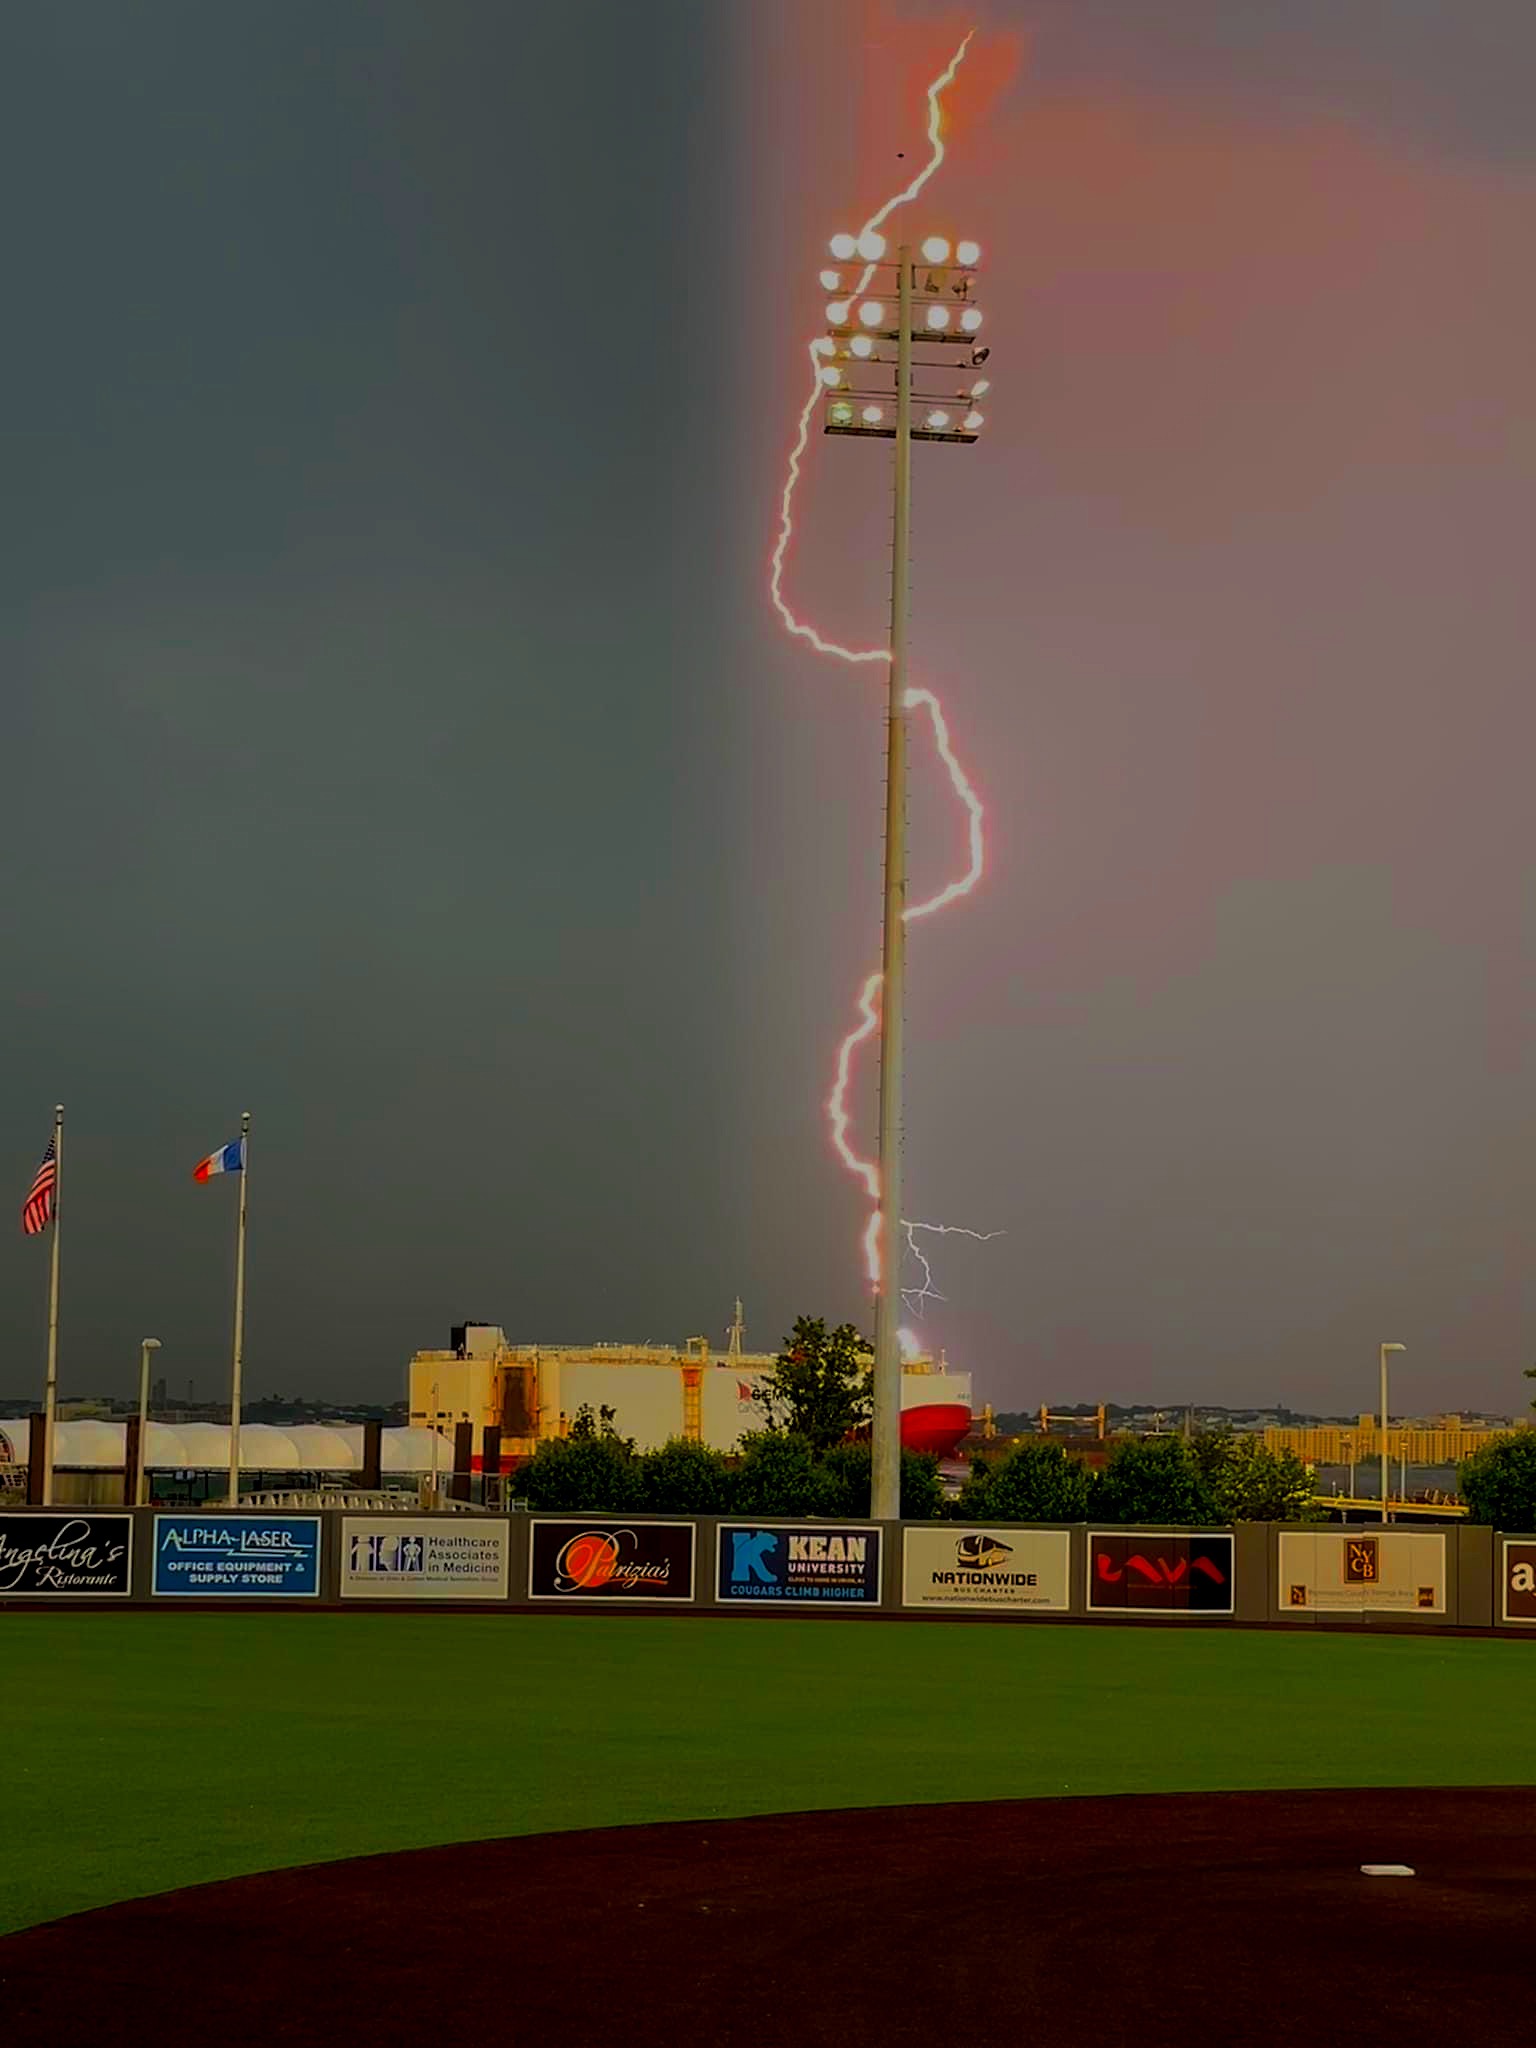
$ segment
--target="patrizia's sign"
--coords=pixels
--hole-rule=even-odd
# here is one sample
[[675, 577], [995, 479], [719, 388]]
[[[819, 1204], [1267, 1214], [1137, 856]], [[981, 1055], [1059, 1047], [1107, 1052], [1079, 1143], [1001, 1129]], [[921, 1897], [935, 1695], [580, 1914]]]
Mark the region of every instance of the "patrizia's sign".
[[122, 1598], [129, 1593], [131, 1581], [131, 1517], [127, 1514], [44, 1513], [0, 1515], [0, 1598], [91, 1595]]
[[1136, 1532], [1114, 1533], [1090, 1533], [1087, 1604], [1091, 1612], [1165, 1614], [1230, 1614], [1233, 1610], [1233, 1537], [1229, 1534], [1169, 1535]]
[[690, 1601], [693, 1597], [695, 1527], [694, 1523], [636, 1522], [608, 1526], [589, 1521], [532, 1519], [528, 1594], [534, 1599], [574, 1599]]

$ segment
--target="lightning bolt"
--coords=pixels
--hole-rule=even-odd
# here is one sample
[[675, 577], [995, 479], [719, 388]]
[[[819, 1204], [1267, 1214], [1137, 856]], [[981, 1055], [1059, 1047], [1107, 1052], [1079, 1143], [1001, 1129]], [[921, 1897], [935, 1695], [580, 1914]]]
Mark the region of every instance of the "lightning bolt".
[[[877, 969], [865, 978], [857, 999], [857, 1020], [838, 1046], [832, 1087], [825, 1106], [833, 1148], [845, 1169], [861, 1183], [873, 1207], [863, 1235], [864, 1266], [874, 1289], [880, 1289], [880, 1178], [877, 1164], [856, 1149], [849, 1097], [856, 1057], [879, 1030], [883, 974]], [[778, 532], [770, 559], [769, 592], [774, 607], [788, 635], [807, 643], [817, 654], [852, 665], [889, 665], [891, 651], [885, 646], [852, 648], [825, 638], [813, 624], [798, 617], [784, 597], [785, 563], [794, 531], [794, 504], [813, 420], [822, 395], [821, 360], [814, 339], [806, 345], [811, 383], [790, 449], [780, 499]], [[903, 700], [907, 709], [926, 715], [935, 751], [967, 819], [968, 859], [965, 871], [926, 899], [905, 909], [903, 921], [910, 924], [934, 915], [974, 890], [984, 873], [984, 809], [979, 795], [957, 756], [940, 700], [931, 689], [908, 689]], [[895, 210], [916, 198], [944, 162], [942, 95], [955, 78], [976, 31], [971, 28], [927, 91], [929, 158], [907, 187], [890, 198], [864, 223], [862, 234], [879, 229]], [[967, 1236], [983, 1242], [1002, 1234], [903, 1220], [907, 1244], [922, 1274], [918, 1287], [902, 1290], [904, 1299], [920, 1317], [924, 1302], [944, 1298], [933, 1285], [932, 1266], [916, 1240], [918, 1231]], [[870, 263], [849, 295], [856, 298], [867, 290], [876, 266]]]

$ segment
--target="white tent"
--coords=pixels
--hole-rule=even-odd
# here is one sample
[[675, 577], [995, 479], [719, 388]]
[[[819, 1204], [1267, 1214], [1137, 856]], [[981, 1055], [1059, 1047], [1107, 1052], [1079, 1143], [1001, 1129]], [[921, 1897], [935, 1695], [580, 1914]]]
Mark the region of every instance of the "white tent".
[[[286, 1428], [244, 1423], [239, 1436], [242, 1471], [356, 1473], [362, 1469], [363, 1426], [292, 1425]], [[144, 1456], [147, 1469], [228, 1471], [229, 1427], [196, 1423], [171, 1425], [149, 1422]], [[125, 1463], [126, 1424], [93, 1420], [59, 1422], [55, 1430], [55, 1464], [57, 1469], [122, 1470]], [[434, 1433], [424, 1427], [384, 1428], [381, 1437], [381, 1470], [396, 1474], [424, 1473], [432, 1470]], [[31, 1422], [23, 1418], [0, 1421], [0, 1464], [6, 1463], [6, 1448], [15, 1464], [28, 1463]], [[453, 1468], [452, 1435], [437, 1435], [436, 1468], [445, 1474]]]

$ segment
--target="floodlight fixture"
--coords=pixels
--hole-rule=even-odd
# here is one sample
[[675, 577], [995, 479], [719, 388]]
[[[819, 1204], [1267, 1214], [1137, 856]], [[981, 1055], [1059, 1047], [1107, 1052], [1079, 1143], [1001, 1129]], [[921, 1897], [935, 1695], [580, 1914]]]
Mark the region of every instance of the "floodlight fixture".
[[926, 325], [931, 330], [943, 330], [949, 328], [951, 317], [949, 309], [945, 306], [935, 305], [928, 308], [926, 314]]
[[973, 333], [977, 331], [982, 323], [983, 316], [979, 308], [967, 307], [961, 315], [961, 328], [967, 332]]
[[984, 346], [973, 351], [970, 360], [971, 367], [979, 367], [987, 361], [990, 355], [990, 347]]
[[822, 368], [819, 374], [823, 384], [830, 388], [836, 388], [842, 384], [842, 372], [834, 366], [828, 366]]
[[859, 236], [855, 245], [858, 256], [866, 262], [874, 263], [880, 261], [885, 254], [887, 246], [886, 238], [873, 228], [864, 230]]
[[980, 244], [974, 240], [962, 240], [957, 244], [955, 253], [957, 262], [964, 267], [973, 267], [979, 263], [981, 254]]
[[973, 384], [970, 395], [973, 399], [982, 397], [990, 388], [990, 380], [982, 377]]
[[950, 423], [950, 416], [948, 412], [936, 409], [927, 413], [927, 425], [931, 430], [938, 431], [948, 427]]
[[836, 292], [841, 289], [842, 279], [840, 271], [832, 269], [824, 269], [819, 275], [819, 280], [823, 289], [829, 292]]
[[858, 252], [857, 238], [845, 231], [832, 235], [829, 246], [831, 255], [839, 261], [850, 261]]
[[870, 405], [863, 408], [862, 419], [865, 425], [874, 426], [880, 424], [884, 417], [883, 408], [878, 405]]
[[850, 306], [848, 301], [833, 301], [826, 306], [825, 313], [828, 324], [833, 327], [841, 327], [848, 324]]
[[963, 423], [964, 429], [969, 432], [976, 432], [984, 423], [984, 415], [974, 409], [965, 416]]
[[863, 303], [860, 309], [860, 320], [866, 327], [879, 327], [884, 325], [886, 320], [886, 308], [881, 302], [871, 300]]
[[950, 254], [950, 243], [942, 236], [930, 236], [921, 244], [921, 253], [925, 262], [934, 265], [942, 265], [948, 261]]
[[817, 355], [826, 357], [834, 355], [836, 351], [836, 343], [831, 337], [823, 336], [813, 340], [811, 344], [812, 352]]
[[861, 333], [853, 336], [850, 344], [850, 348], [853, 355], [866, 359], [873, 355], [875, 344], [874, 339], [869, 335]]
[[851, 425], [854, 417], [854, 408], [845, 401], [837, 401], [829, 407], [828, 415], [829, 423], [836, 426], [844, 426]]

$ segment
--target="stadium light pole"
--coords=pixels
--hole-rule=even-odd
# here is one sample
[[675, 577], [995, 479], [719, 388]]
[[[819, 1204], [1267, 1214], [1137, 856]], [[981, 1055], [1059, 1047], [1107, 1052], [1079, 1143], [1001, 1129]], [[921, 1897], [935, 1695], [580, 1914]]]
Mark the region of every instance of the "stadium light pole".
[[1390, 1520], [1388, 1508], [1388, 1492], [1389, 1482], [1387, 1436], [1388, 1408], [1388, 1353], [1405, 1351], [1406, 1347], [1400, 1343], [1382, 1343], [1380, 1347], [1380, 1416], [1381, 1422], [1380, 1455], [1381, 1514], [1383, 1525]]
[[147, 1429], [149, 1394], [150, 1353], [161, 1348], [161, 1339], [146, 1336], [141, 1342], [139, 1406], [138, 1462], [135, 1486], [135, 1506], [145, 1505], [146, 1493]]
[[[872, 1440], [872, 1515], [879, 1520], [897, 1520], [900, 1500], [901, 1296], [906, 869], [907, 651], [910, 589], [911, 446], [914, 439], [973, 444], [984, 421], [973, 401], [987, 389], [986, 380], [970, 380], [965, 392], [919, 392], [913, 371], [951, 371], [957, 345], [967, 370], [981, 366], [990, 351], [976, 343], [983, 316], [971, 299], [980, 247], [930, 235], [916, 254], [904, 243], [889, 262], [884, 237], [868, 229], [862, 237], [834, 236], [833, 257], [864, 266], [853, 291], [827, 305], [829, 336], [815, 345], [827, 396], [823, 430], [829, 434], [894, 440], [893, 539], [887, 716], [887, 750], [878, 1121], [879, 1281], [875, 1310]], [[873, 279], [894, 269], [896, 310], [893, 327], [887, 298], [869, 293]], [[828, 291], [842, 292], [841, 273], [825, 272], [821, 281]], [[939, 349], [938, 359], [914, 359], [914, 342]], [[913, 426], [914, 399], [924, 407], [921, 424]], [[921, 325], [915, 325], [917, 297], [924, 301]], [[880, 380], [852, 390], [848, 379]]]

